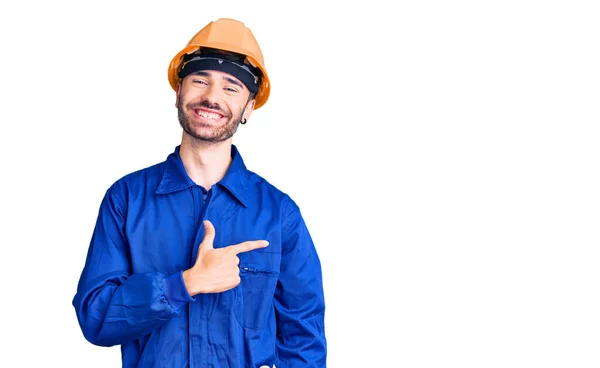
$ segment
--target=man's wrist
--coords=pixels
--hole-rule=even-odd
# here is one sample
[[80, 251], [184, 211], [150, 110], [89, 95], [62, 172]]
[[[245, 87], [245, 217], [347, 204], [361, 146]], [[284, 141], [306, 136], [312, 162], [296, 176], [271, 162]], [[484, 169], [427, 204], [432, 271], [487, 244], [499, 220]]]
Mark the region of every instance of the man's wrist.
[[190, 296], [193, 297], [197, 294], [199, 293], [196, 286], [195, 285], [195, 281], [194, 283], [195, 278], [193, 275], [193, 269], [189, 269], [184, 271], [183, 271], [182, 275], [185, 286]]

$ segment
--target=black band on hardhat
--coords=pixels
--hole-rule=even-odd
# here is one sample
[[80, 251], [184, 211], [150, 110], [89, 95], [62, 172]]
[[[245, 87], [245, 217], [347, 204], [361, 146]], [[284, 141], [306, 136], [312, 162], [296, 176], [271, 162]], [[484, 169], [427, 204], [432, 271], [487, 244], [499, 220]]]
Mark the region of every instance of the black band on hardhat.
[[195, 72], [205, 70], [215, 70], [224, 72], [230, 74], [240, 80], [248, 89], [252, 93], [256, 94], [259, 89], [260, 76], [258, 68], [254, 68], [246, 64], [230, 60], [226, 55], [210, 53], [197, 53], [184, 58], [184, 65], [178, 75], [181, 79]]

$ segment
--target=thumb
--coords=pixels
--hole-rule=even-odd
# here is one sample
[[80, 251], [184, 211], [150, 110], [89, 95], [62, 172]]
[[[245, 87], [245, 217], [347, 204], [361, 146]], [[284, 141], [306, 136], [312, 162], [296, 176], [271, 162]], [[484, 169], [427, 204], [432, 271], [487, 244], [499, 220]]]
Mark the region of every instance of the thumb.
[[209, 220], [205, 220], [203, 223], [205, 231], [204, 239], [203, 239], [201, 247], [203, 249], [205, 248], [212, 249], [215, 236], [215, 229], [213, 225]]

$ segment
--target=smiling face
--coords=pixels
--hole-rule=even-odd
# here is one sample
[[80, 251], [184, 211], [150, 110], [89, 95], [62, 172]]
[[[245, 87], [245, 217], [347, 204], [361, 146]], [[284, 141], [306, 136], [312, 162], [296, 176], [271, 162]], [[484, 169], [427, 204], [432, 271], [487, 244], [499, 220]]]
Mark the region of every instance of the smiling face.
[[244, 84], [230, 74], [218, 71], [207, 70], [196, 72], [185, 77], [178, 88], [176, 104], [180, 124], [187, 136], [200, 141], [210, 143], [216, 143], [231, 139], [243, 119], [248, 119], [254, 107], [254, 99], [249, 101], [250, 93]]

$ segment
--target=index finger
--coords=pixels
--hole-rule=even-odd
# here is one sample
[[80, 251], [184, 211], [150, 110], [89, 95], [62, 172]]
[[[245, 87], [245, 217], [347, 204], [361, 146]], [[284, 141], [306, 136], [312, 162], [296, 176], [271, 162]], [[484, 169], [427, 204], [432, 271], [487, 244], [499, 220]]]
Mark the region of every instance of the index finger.
[[250, 251], [255, 249], [262, 248], [268, 246], [269, 242], [265, 240], [259, 240], [255, 241], [248, 241], [234, 245], [228, 247], [234, 252], [232, 253], [237, 254]]

